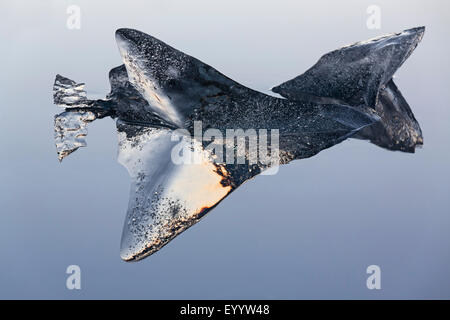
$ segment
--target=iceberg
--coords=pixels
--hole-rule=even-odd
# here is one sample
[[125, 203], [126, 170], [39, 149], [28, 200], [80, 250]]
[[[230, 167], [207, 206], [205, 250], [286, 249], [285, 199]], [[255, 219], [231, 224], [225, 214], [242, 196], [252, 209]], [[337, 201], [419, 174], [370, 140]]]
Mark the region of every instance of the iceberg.
[[[392, 80], [395, 72], [409, 56], [423, 37], [424, 28], [420, 27], [347, 46], [324, 55], [314, 66], [303, 74], [272, 89], [283, 97], [275, 97], [248, 88], [227, 77], [212, 67], [143, 32], [131, 29], [116, 30], [116, 40], [124, 63], [108, 72], [112, 91], [103, 99], [89, 100], [82, 84], [57, 74], [54, 85], [54, 103], [65, 109], [55, 117], [55, 139], [59, 161], [84, 145], [88, 123], [107, 116], [115, 119], [119, 138], [118, 161], [127, 168], [131, 179], [130, 199], [123, 229], [120, 255], [124, 261], [138, 261], [156, 252], [182, 232], [200, 220], [240, 185], [257, 175], [291, 161], [310, 157], [349, 138], [365, 139], [385, 149], [413, 152], [423, 141], [421, 129], [409, 106]], [[239, 146], [235, 142], [243, 133], [244, 143]], [[221, 145], [225, 145], [226, 161], [222, 157]], [[242, 161], [234, 161], [239, 155]]]

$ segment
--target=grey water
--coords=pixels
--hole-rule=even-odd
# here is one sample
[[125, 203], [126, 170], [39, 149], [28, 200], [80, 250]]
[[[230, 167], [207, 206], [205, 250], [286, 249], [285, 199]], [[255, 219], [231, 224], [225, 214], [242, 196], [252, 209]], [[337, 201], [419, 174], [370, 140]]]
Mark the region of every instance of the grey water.
[[[366, 8], [373, 3], [362, 1], [248, 2], [231, 1], [220, 5], [205, 1], [129, 1], [125, 4], [102, 1], [54, 1], [44, 2], [10, 1], [0, 4], [2, 71], [0, 87], [2, 128], [0, 140], [2, 146], [0, 196], [0, 298], [167, 298], [259, 298], [263, 299], [330, 298], [450, 298], [450, 244], [449, 155], [448, 139], [450, 135], [448, 37], [448, 4], [443, 1], [379, 1], [382, 25], [378, 31], [366, 28]], [[413, 154], [386, 151], [364, 141], [348, 140], [309, 159], [302, 159], [281, 167], [275, 176], [259, 176], [243, 185], [196, 225], [178, 237], [158, 253], [138, 263], [124, 263], [119, 256], [120, 236], [127, 208], [130, 182], [126, 169], [117, 162], [117, 137], [114, 120], [104, 118], [89, 125], [88, 144], [59, 164], [53, 139], [53, 114], [60, 111], [52, 103], [51, 90], [55, 74], [60, 73], [86, 83], [89, 97], [101, 96], [110, 90], [106, 71], [122, 63], [114, 39], [114, 31], [121, 27], [132, 27], [153, 35], [211, 65], [240, 83], [262, 92], [305, 71], [323, 54], [346, 44], [420, 25], [426, 25], [424, 40], [396, 74], [395, 81], [410, 105], [423, 131], [425, 145]], [[66, 285], [66, 267], [73, 264], [81, 266], [82, 290], [67, 290]], [[377, 264], [381, 269], [381, 290], [368, 290], [366, 267]], [[81, 9], [81, 29], [68, 30], [66, 9], [74, 3]]]

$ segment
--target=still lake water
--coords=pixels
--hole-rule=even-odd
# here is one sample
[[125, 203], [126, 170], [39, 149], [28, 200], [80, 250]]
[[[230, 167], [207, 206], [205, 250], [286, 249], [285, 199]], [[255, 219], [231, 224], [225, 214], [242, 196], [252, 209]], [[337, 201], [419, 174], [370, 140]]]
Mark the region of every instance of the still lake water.
[[[0, 5], [2, 70], [0, 80], [1, 109], [0, 206], [0, 298], [286, 298], [450, 298], [450, 122], [449, 3], [444, 1], [379, 1], [382, 23], [380, 31], [366, 28], [366, 8], [373, 3], [364, 1], [245, 2], [231, 1], [219, 5], [208, 1], [128, 1], [122, 4], [102, 1], [4, 1]], [[52, 102], [52, 83], [57, 72], [85, 84], [90, 97], [103, 97], [110, 90], [106, 72], [122, 63], [114, 40], [114, 31], [123, 26], [144, 31], [201, 60], [248, 87], [267, 93], [269, 88], [300, 74], [315, 63], [322, 54], [346, 44], [421, 25], [427, 26], [424, 39], [396, 75], [396, 83], [411, 107], [423, 131], [425, 145], [414, 154], [386, 151], [364, 141], [350, 139], [313, 157], [286, 165], [275, 176], [259, 176], [243, 185], [199, 223], [178, 237], [158, 253], [138, 263], [124, 263], [119, 256], [119, 244], [129, 196], [129, 178], [125, 168], [117, 162], [117, 138], [114, 120], [98, 120], [89, 125], [88, 147], [80, 149], [60, 164], [57, 160], [53, 137], [53, 115], [60, 111]], [[66, 290], [66, 267], [72, 264], [80, 265], [82, 273], [82, 290]], [[381, 290], [368, 290], [366, 286], [366, 267], [374, 264], [382, 268]], [[75, 3], [81, 8], [81, 30], [68, 30], [66, 7]]]

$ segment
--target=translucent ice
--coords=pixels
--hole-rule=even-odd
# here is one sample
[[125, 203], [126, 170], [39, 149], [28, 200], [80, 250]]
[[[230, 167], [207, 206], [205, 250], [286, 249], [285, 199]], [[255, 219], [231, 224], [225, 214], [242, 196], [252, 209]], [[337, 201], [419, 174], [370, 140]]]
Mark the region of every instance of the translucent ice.
[[[67, 110], [55, 117], [55, 137], [59, 160], [85, 144], [87, 122], [107, 116], [115, 118], [119, 137], [119, 162], [128, 169], [132, 182], [128, 209], [122, 236], [121, 257], [127, 261], [140, 260], [157, 251], [179, 234], [194, 224], [244, 182], [273, 166], [312, 156], [351, 137], [369, 140], [375, 144], [388, 149], [413, 152], [416, 146], [423, 143], [421, 130], [409, 106], [392, 80], [394, 73], [410, 55], [422, 38], [425, 28], [415, 28], [342, 48], [327, 54], [320, 59], [317, 64], [303, 74], [272, 89], [286, 98], [277, 98], [250, 89], [225, 76], [212, 67], [175, 49], [150, 35], [131, 29], [118, 29], [116, 38], [124, 64], [109, 71], [111, 90], [104, 100], [88, 100], [83, 85], [58, 75], [54, 85], [54, 101]], [[233, 149], [238, 155], [242, 148], [243, 163], [218, 161], [217, 149], [210, 148], [210, 140], [196, 135], [199, 122], [201, 132], [212, 129], [225, 145], [233, 144], [235, 137], [228, 138], [228, 129], [240, 129], [244, 132], [276, 131], [279, 141], [268, 148], [271, 155], [276, 154], [276, 162], [250, 161], [261, 155], [261, 149], [250, 149], [252, 136], [246, 137], [249, 148], [240, 146]], [[174, 154], [198, 160], [194, 163], [174, 161]], [[256, 141], [260, 144], [265, 141], [260, 135]]]

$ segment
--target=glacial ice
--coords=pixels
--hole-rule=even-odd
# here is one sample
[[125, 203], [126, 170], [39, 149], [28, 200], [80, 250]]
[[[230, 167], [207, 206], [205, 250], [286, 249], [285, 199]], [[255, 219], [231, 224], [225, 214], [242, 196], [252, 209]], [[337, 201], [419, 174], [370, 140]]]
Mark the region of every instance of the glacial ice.
[[[145, 33], [131, 29], [118, 29], [116, 38], [124, 64], [112, 69], [109, 74], [111, 90], [105, 99], [89, 100], [82, 84], [57, 75], [54, 86], [54, 102], [66, 110], [55, 117], [55, 140], [59, 160], [86, 144], [87, 124], [99, 118], [110, 117], [115, 118], [119, 137], [119, 162], [127, 168], [132, 182], [128, 209], [122, 236], [121, 257], [127, 261], [136, 261], [151, 255], [202, 218], [221, 201], [242, 184], [272, 166], [260, 161], [252, 164], [249, 160], [256, 156], [249, 150], [244, 150], [246, 162], [242, 164], [216, 162], [217, 156], [208, 147], [209, 142], [194, 137], [196, 123], [201, 123], [203, 130], [212, 129], [226, 137], [227, 129], [250, 130], [254, 129], [279, 130], [277, 163], [284, 164], [294, 160], [310, 157], [349, 138], [365, 139], [385, 149], [413, 152], [423, 141], [421, 129], [409, 106], [392, 80], [394, 73], [410, 55], [422, 38], [425, 30], [421, 27], [347, 46], [324, 55], [314, 66], [303, 74], [274, 88], [283, 98], [276, 98], [248, 88], [227, 77], [212, 67], [184, 53]], [[172, 158], [174, 148], [181, 145], [184, 152], [199, 159], [199, 163], [174, 163]]]

